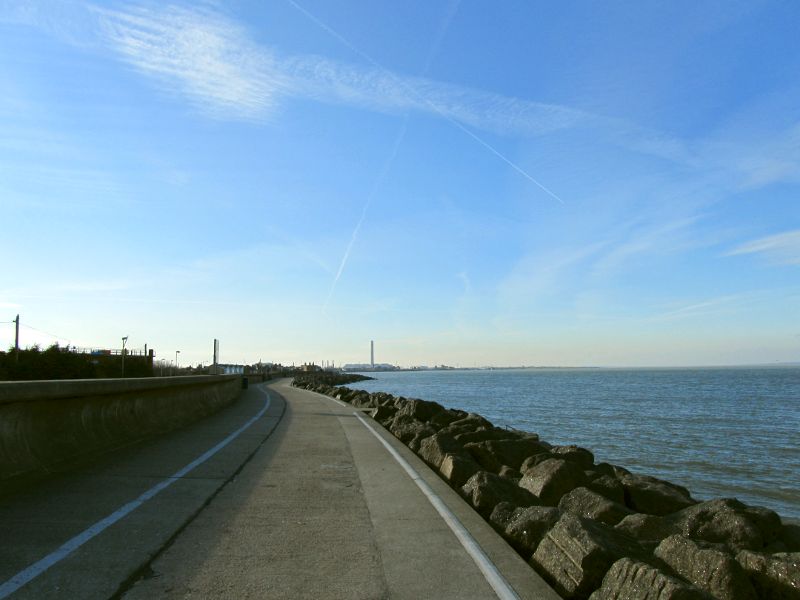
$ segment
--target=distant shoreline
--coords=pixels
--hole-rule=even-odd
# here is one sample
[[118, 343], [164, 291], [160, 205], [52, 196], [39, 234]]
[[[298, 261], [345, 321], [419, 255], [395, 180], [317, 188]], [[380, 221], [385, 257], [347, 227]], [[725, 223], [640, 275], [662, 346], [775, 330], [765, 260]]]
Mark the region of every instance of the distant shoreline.
[[536, 370], [609, 370], [686, 370], [709, 369], [767, 369], [800, 368], [800, 362], [783, 362], [781, 363], [743, 364], [731, 365], [708, 365], [686, 366], [508, 366], [474, 367], [444, 367], [416, 368], [400, 367], [392, 369], [386, 368], [344, 370], [348, 373], [374, 373], [397, 372], [432, 372], [465, 371]]

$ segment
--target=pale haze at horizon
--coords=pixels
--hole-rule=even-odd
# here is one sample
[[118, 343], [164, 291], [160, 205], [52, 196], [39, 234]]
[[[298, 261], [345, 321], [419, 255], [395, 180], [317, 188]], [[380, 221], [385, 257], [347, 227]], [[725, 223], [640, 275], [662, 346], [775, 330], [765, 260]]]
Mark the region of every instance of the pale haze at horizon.
[[543, 3], [293, 1], [247, 2], [0, 2], [0, 210], [6, 257], [0, 289], [0, 343], [5, 349], [14, 342], [14, 316], [21, 314], [21, 344], [117, 348], [126, 335], [128, 348], [154, 347], [158, 357], [193, 364], [210, 361], [213, 338], [220, 338], [222, 362], [369, 363], [369, 341], [375, 339], [375, 361], [397, 364], [615, 366], [725, 365], [800, 361], [800, 40], [796, 34], [800, 5], [779, 2], [571, 3], [569, 8]]

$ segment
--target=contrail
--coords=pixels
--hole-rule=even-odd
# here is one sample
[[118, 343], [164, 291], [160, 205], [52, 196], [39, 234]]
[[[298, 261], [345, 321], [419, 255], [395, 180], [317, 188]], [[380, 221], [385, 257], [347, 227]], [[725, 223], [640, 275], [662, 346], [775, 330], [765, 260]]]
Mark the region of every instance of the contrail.
[[451, 0], [450, 4], [442, 24], [439, 30], [426, 60], [422, 73], [423, 75], [427, 75], [431, 65], [438, 52], [442, 42], [449, 29], [453, 19], [460, 8], [461, 0]]
[[[373, 185], [372, 189], [363, 207], [360, 218], [354, 229], [330, 289], [323, 308], [323, 314], [327, 312], [328, 307], [347, 262], [353, 246], [357, 238], [370, 206], [391, 166], [395, 159], [407, 131], [408, 117], [406, 116], [390, 153]], [[443, 39], [460, 5], [461, 0], [453, 0], [444, 21], [439, 31], [423, 68], [423, 73], [427, 73]], [[360, 52], [344, 38], [321, 22], [294, 2], [290, 0], [293, 5], [355, 52]]]
[[437, 105], [408, 85], [377, 61], [356, 47], [347, 39], [300, 5], [294, 0], [287, 0], [290, 4], [323, 29], [365, 60], [384, 73], [409, 94], [427, 105], [442, 118], [462, 131], [543, 191], [563, 205], [564, 201], [556, 194], [482, 138], [440, 109]]
[[323, 314], [327, 312], [328, 306], [331, 300], [338, 282], [343, 272], [354, 244], [357, 238], [370, 206], [378, 192], [395, 159], [406, 134], [408, 122], [408, 117], [405, 117], [401, 128], [397, 136], [390, 152], [373, 184], [372, 188], [362, 209], [361, 216], [354, 229], [345, 251], [323, 307]]

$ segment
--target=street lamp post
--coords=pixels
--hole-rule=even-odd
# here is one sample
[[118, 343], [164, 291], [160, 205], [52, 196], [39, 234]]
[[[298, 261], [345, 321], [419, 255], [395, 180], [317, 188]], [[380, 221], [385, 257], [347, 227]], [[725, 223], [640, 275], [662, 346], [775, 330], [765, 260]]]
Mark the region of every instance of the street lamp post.
[[121, 338], [122, 340], [122, 354], [121, 373], [121, 377], [124, 378], [124, 365], [125, 351], [125, 347], [128, 337], [129, 336], [125, 336]]
[[176, 372], [177, 373], [179, 368], [178, 359], [178, 355], [180, 352], [180, 350], [176, 350], [175, 356], [175, 360]]

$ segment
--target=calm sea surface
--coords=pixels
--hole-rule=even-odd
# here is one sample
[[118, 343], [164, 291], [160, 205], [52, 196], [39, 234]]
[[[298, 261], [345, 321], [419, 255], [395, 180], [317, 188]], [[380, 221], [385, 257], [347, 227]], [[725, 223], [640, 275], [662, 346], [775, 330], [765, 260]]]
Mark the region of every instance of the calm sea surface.
[[772, 368], [644, 369], [540, 369], [369, 373], [377, 379], [353, 384], [349, 387], [437, 401], [445, 406], [482, 414], [497, 426], [509, 426], [539, 434], [542, 439], [554, 444], [575, 444], [591, 449], [598, 461], [612, 462], [639, 473], [656, 476], [689, 487], [695, 498], [736, 497], [745, 502], [769, 507], [786, 517], [800, 518], [800, 367]]

